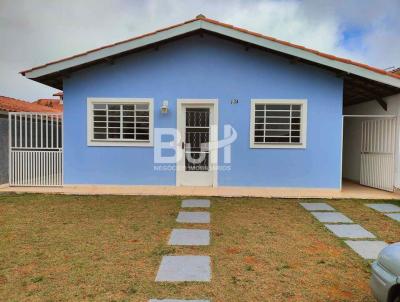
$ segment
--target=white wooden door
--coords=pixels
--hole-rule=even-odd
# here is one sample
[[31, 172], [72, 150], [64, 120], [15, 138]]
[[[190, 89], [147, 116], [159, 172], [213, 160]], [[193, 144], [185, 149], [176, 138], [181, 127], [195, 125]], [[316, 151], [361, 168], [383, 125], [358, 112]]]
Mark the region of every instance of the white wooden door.
[[386, 118], [384, 119], [379, 119], [367, 120], [362, 122], [361, 151], [361, 160], [360, 183], [363, 185], [389, 191], [394, 191], [394, 180], [395, 158], [396, 126], [396, 118]]
[[178, 118], [178, 122], [181, 138], [181, 142], [179, 146], [182, 150], [182, 155], [177, 164], [177, 185], [186, 186], [216, 186], [215, 179], [214, 162], [216, 149], [210, 148], [210, 142], [214, 141], [213, 137], [215, 132], [215, 114], [214, 105], [204, 102], [198, 101], [194, 101], [189, 103], [181, 103]]

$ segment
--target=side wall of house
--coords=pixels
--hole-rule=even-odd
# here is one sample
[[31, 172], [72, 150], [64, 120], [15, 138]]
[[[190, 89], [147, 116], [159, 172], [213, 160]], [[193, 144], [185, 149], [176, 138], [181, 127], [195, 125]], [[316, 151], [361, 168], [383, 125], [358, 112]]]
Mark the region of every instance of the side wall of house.
[[9, 150], [8, 145], [9, 147], [8, 140], [9, 133], [8, 130], [8, 116], [6, 115], [2, 115], [0, 112], [0, 184], [8, 183], [9, 179], [8, 180], [9, 166]]
[[[256, 49], [247, 50], [244, 46], [209, 35], [189, 37], [160, 46], [158, 50], [147, 50], [115, 60], [112, 65], [105, 63], [71, 74], [64, 82], [64, 116], [65, 184], [123, 184], [146, 185], [175, 185], [175, 173], [174, 169], [163, 172], [154, 170], [153, 147], [87, 147], [87, 97], [130, 98], [154, 98], [154, 127], [176, 128], [176, 99], [218, 99], [219, 113], [219, 139], [223, 137], [223, 126], [229, 124], [236, 129], [238, 136], [232, 147], [232, 161], [228, 170], [218, 172], [218, 185], [224, 186], [295, 187], [336, 188], [340, 186], [342, 92], [343, 86], [342, 80], [330, 72], [304, 64], [293, 64], [287, 59]], [[307, 99], [308, 115], [307, 124], [307, 147], [303, 149], [252, 149], [249, 142], [250, 120], [250, 103], [252, 98], [267, 99]], [[169, 113], [164, 115], [159, 112], [164, 99], [169, 101]], [[223, 150], [219, 150], [219, 164], [223, 165]], [[233, 98], [239, 101], [232, 103]]]
[[[343, 177], [354, 181], [359, 182], [360, 178], [360, 167], [361, 127], [361, 123], [366, 118], [353, 118], [345, 118], [344, 123], [343, 161]], [[388, 105], [387, 112], [376, 101], [372, 101], [351, 106], [344, 108], [344, 114], [351, 115], [393, 115], [400, 116], [400, 94], [385, 98]], [[400, 186], [400, 168], [399, 161], [396, 159], [395, 176], [395, 185], [398, 189]], [[400, 149], [398, 145], [397, 148], [396, 157], [399, 158]]]

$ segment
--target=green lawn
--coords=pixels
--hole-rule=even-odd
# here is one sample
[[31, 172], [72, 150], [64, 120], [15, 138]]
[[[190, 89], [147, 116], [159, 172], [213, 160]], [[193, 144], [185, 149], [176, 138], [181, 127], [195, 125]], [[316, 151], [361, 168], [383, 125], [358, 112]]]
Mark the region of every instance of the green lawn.
[[[373, 301], [368, 284], [370, 266], [332, 235], [294, 200], [282, 200], [254, 198], [212, 198], [211, 217], [212, 244], [205, 247], [170, 247], [166, 245], [171, 229], [179, 226], [175, 221], [182, 197], [99, 196], [25, 195], [3, 195], [0, 198], [0, 301], [146, 301], [150, 298], [172, 298], [191, 299], [210, 298], [215, 301]], [[163, 255], [176, 255], [181, 254], [210, 255], [212, 259], [212, 283], [155, 283], [154, 279]], [[400, 224], [364, 206], [360, 200], [346, 201], [330, 201], [329, 203], [386, 241], [400, 241]]]

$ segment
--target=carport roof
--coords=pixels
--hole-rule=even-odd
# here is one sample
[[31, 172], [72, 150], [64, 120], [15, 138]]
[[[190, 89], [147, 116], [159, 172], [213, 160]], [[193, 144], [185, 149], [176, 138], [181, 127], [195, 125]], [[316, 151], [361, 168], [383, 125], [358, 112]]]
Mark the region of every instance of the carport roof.
[[337, 76], [344, 79], [344, 104], [349, 105], [375, 99], [382, 103], [384, 97], [400, 93], [400, 75], [364, 64], [324, 53], [298, 45], [253, 32], [227, 24], [199, 15], [194, 19], [149, 33], [95, 49], [29, 69], [20, 73], [28, 78], [55, 88], [62, 89], [62, 79], [73, 71], [95, 64], [109, 62], [118, 57], [150, 47], [156, 47], [162, 43], [196, 33], [210, 33], [226, 39], [237, 41], [249, 47], [255, 47], [287, 57], [294, 64], [304, 63], [318, 66], [335, 72]]

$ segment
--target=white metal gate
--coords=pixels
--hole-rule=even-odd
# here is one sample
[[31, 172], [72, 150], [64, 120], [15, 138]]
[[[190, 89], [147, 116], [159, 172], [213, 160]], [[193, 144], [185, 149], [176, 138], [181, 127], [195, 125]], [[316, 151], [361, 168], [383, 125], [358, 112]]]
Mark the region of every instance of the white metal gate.
[[63, 129], [62, 114], [46, 113], [34, 113], [18, 112], [16, 113], [9, 113], [9, 147], [10, 151], [9, 162], [9, 182], [10, 186], [62, 186], [63, 182]]
[[362, 121], [361, 152], [361, 161], [360, 184], [389, 191], [394, 191], [395, 146], [396, 136], [396, 118], [387, 118], [385, 119], [377, 119]]

